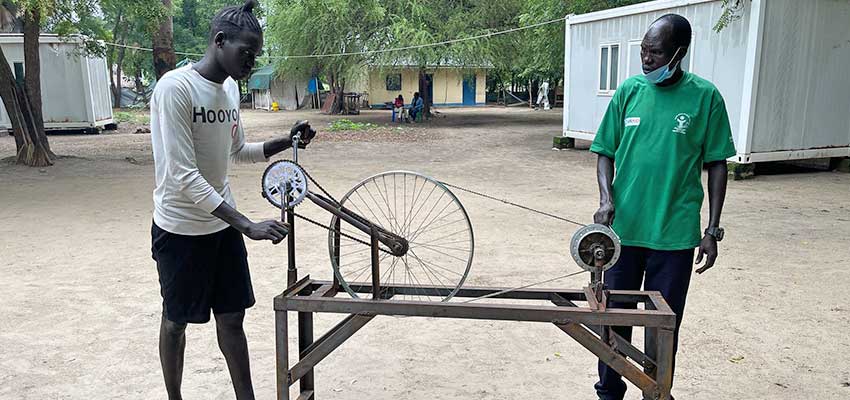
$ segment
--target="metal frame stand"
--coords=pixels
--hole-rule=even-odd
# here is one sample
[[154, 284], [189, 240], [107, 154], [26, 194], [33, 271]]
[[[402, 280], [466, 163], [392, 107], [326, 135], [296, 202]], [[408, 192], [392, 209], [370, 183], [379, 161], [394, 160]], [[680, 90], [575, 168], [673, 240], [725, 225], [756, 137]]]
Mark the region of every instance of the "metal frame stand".
[[[463, 287], [453, 297], [475, 299], [485, 296], [495, 299], [538, 300], [549, 301], [551, 305], [492, 303], [406, 301], [392, 299], [397, 295], [417, 295], [424, 290], [447, 298], [456, 288], [446, 286], [382, 285], [380, 278], [379, 247], [382, 242], [395, 255], [407, 253], [406, 240], [388, 234], [381, 228], [320, 196], [310, 195], [312, 201], [338, 217], [334, 227], [336, 234], [334, 257], [339, 257], [340, 219], [371, 236], [371, 262], [372, 281], [367, 283], [349, 283], [350, 288], [357, 294], [372, 294], [372, 299], [352, 298], [345, 292], [340, 298], [340, 285], [336, 278], [332, 281], [316, 281], [308, 276], [299, 280], [295, 253], [295, 214], [291, 202], [289, 184], [281, 186], [281, 220], [289, 224], [288, 249], [287, 290], [274, 298], [275, 322], [277, 399], [290, 400], [290, 386], [296, 382], [300, 384], [298, 400], [314, 400], [315, 394], [314, 367], [377, 315], [541, 322], [553, 324], [643, 391], [644, 398], [666, 400], [670, 398], [676, 317], [659, 292], [629, 291], [609, 291], [604, 287], [602, 277], [607, 249], [597, 246], [593, 249], [596, 266], [591, 273], [591, 283], [582, 290], [552, 289], [518, 289], [475, 287]], [[350, 314], [314, 342], [313, 315], [318, 312]], [[611, 326], [645, 326], [645, 348], [643, 352], [611, 330]], [[289, 366], [289, 333], [288, 320], [290, 311], [297, 312], [298, 362]], [[644, 304], [642, 309], [622, 309], [610, 307], [610, 302]], [[297, 162], [299, 136], [293, 137], [293, 161]], [[586, 302], [586, 306], [579, 306], [574, 302]]]
[[[668, 400], [672, 381], [673, 333], [675, 325], [675, 315], [658, 292], [626, 291], [610, 291], [605, 295], [609, 301], [642, 303], [646, 309], [621, 309], [599, 306], [590, 290], [570, 290], [552, 289], [538, 290], [522, 289], [495, 296], [493, 298], [550, 301], [550, 306], [511, 304], [405, 301], [391, 300], [394, 295], [416, 295], [422, 286], [400, 285], [383, 285], [382, 290], [383, 296], [377, 300], [351, 298], [344, 292], [340, 298], [334, 282], [312, 280], [308, 276], [298, 281], [274, 299], [276, 323], [277, 390], [279, 400], [290, 400], [289, 387], [296, 382], [300, 381], [300, 394], [298, 400], [314, 399], [313, 368], [322, 360], [376, 316], [381, 315], [539, 322], [552, 323], [594, 354], [602, 361], [640, 388], [646, 398]], [[317, 340], [313, 341], [313, 312], [350, 314]], [[642, 326], [646, 328], [646, 349], [642, 352], [609, 328], [612, 326]], [[288, 342], [289, 336], [288, 311], [298, 311], [299, 361], [290, 367]], [[503, 288], [469, 287], [457, 291], [456, 298], [475, 298], [505, 290]], [[372, 283], [351, 284], [356, 293], [374, 293]], [[451, 287], [429, 286], [427, 290], [434, 290], [446, 295], [452, 291]], [[589, 303], [587, 307], [577, 306], [576, 301]]]
[[[391, 299], [396, 295], [416, 295], [425, 289], [446, 296], [455, 288], [443, 286], [381, 285], [380, 278], [378, 229], [371, 224], [372, 266], [372, 282], [349, 284], [356, 293], [373, 294], [373, 299], [352, 298], [345, 292], [339, 297], [339, 281], [314, 281], [308, 276], [298, 281], [295, 259], [294, 215], [291, 208], [282, 210], [282, 218], [291, 225], [288, 240], [288, 288], [274, 299], [276, 338], [276, 364], [277, 396], [278, 400], [291, 400], [289, 387], [299, 381], [300, 389], [296, 400], [313, 400], [315, 396], [314, 367], [376, 316], [380, 315], [537, 322], [552, 323], [640, 389], [648, 399], [670, 400], [676, 316], [658, 292], [606, 290], [601, 284], [601, 271], [593, 273], [593, 282], [582, 290], [556, 289], [520, 289], [501, 293], [507, 288], [473, 287], [460, 288], [454, 298], [476, 298], [492, 294], [493, 299], [543, 300], [552, 303], [546, 306], [525, 304], [404, 301]], [[320, 312], [350, 314], [314, 342], [313, 315]], [[611, 326], [645, 326], [645, 351], [640, 350], [610, 329]], [[290, 366], [288, 312], [297, 312], [298, 362]], [[609, 302], [642, 303], [643, 309], [622, 309], [609, 307]], [[586, 302], [587, 306], [579, 306], [574, 302]]]

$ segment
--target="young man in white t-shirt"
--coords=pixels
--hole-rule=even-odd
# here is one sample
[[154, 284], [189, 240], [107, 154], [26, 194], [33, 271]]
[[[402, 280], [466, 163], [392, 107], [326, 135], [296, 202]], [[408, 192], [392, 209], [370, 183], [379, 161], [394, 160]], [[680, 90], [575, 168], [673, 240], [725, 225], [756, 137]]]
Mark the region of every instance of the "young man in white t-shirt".
[[316, 134], [306, 121], [296, 123], [288, 136], [259, 143], [246, 143], [239, 115], [240, 95], [235, 80], [247, 78], [263, 45], [261, 26], [252, 12], [256, 0], [248, 0], [243, 6], [223, 8], [211, 22], [210, 42], [205, 55], [198, 63], [168, 72], [157, 83], [151, 102], [151, 136], [155, 165], [154, 212], [152, 230], [152, 256], [157, 263], [163, 306], [159, 344], [160, 358], [169, 399], [180, 399], [186, 324], [209, 322], [211, 309], [215, 317], [218, 342], [227, 364], [237, 399], [253, 399], [247, 343], [242, 325], [246, 309], [255, 303], [242, 234], [254, 240], [269, 240], [276, 244], [288, 235], [288, 225], [276, 220], [253, 222], [236, 210], [227, 175], [230, 162], [261, 162], [292, 146], [291, 136], [299, 132], [304, 145]]

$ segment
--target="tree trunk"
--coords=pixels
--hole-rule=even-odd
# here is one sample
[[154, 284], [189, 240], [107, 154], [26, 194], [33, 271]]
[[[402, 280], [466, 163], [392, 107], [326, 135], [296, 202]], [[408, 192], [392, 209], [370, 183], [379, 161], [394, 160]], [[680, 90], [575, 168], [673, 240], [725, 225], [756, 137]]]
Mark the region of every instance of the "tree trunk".
[[423, 100], [423, 107], [422, 113], [423, 117], [428, 118], [431, 116], [430, 111], [432, 101], [429, 88], [431, 84], [428, 80], [424, 69], [420, 69], [419, 82], [420, 96]]
[[[39, 144], [33, 149], [46, 152], [45, 156], [50, 160], [57, 157], [51, 150], [48, 139], [45, 133], [42, 106], [42, 95], [40, 77], [40, 46], [39, 41], [41, 17], [39, 8], [35, 8], [25, 13], [23, 26], [24, 34], [25, 88], [24, 93], [27, 101], [21, 103], [29, 105], [29, 111], [24, 113], [24, 118], [30, 118], [35, 129], [34, 136]], [[24, 164], [31, 165], [29, 156], [24, 160]], [[40, 158], [41, 154], [36, 154], [35, 158]]]
[[[110, 87], [113, 98], [113, 108], [120, 108], [120, 90], [115, 82], [113, 66], [114, 66], [115, 56], [114, 57], [115, 50], [115, 46], [109, 46], [107, 52], [107, 59], [110, 82]], [[123, 14], [123, 9], [119, 9], [116, 17], [114, 29], [112, 30], [113, 38], [117, 38], [121, 29]]]
[[329, 74], [329, 84], [331, 88], [331, 93], [335, 95], [334, 103], [329, 109], [329, 114], [340, 114], [344, 112], [345, 108], [344, 100], [343, 96], [344, 84], [340, 78], [338, 73], [334, 72]]
[[169, 12], [169, 15], [163, 18], [158, 30], [153, 34], [153, 57], [154, 67], [156, 74], [157, 81], [167, 72], [174, 69], [176, 65], [176, 56], [173, 46], [173, 20], [170, 13], [172, 10], [172, 0], [162, 0], [162, 3]]
[[[122, 68], [126, 52], [126, 48], [122, 47], [118, 49], [118, 54], [116, 59], [116, 63], [115, 67], [116, 71], [116, 77], [114, 97], [114, 103], [117, 109], [121, 107], [121, 96], [123, 87], [123, 83]], [[120, 43], [124, 45], [124, 41], [123, 37]]]
[[39, 167], [52, 165], [52, 161], [38, 136], [24, 87], [17, 84], [2, 48], [0, 48], [0, 94], [11, 123], [15, 138], [17, 153], [16, 159], [18, 163]]
[[134, 75], [134, 79], [135, 89], [137, 93], [144, 93], [145, 87], [144, 89], [144, 85], [142, 81], [142, 73], [141, 68], [137, 67], [136, 67]]

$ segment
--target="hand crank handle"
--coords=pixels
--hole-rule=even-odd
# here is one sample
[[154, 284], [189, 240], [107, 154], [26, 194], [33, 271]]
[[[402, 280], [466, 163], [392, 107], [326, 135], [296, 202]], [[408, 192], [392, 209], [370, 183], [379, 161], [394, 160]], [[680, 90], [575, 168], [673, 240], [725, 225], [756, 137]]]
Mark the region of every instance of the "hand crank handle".
[[[315, 204], [350, 224], [362, 232], [367, 235], [371, 235], [371, 228], [372, 222], [352, 211], [321, 195], [308, 191], [305, 196]], [[376, 225], [378, 236], [378, 240], [389, 248], [391, 253], [396, 256], [403, 256], [407, 253], [409, 246], [407, 240]]]

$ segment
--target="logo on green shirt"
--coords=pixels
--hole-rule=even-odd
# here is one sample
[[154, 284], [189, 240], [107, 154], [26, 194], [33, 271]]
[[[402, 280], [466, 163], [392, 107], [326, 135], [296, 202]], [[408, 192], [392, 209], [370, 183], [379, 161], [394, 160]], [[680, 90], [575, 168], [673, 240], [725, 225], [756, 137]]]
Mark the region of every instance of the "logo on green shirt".
[[686, 134], [688, 129], [691, 124], [691, 116], [684, 113], [679, 113], [675, 118], [677, 126], [673, 128], [673, 133], [682, 134], [682, 135]]

